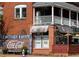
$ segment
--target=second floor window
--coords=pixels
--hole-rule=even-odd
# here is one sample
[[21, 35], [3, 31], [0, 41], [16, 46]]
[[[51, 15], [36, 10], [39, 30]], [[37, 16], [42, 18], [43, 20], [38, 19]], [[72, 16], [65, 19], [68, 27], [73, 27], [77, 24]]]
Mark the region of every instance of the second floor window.
[[26, 9], [27, 5], [19, 5], [15, 6], [15, 18], [18, 19], [24, 19], [26, 16]]

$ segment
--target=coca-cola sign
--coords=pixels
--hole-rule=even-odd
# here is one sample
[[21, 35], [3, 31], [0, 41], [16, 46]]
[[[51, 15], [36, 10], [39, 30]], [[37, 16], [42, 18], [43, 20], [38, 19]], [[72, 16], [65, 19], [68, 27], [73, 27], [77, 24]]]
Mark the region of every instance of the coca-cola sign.
[[15, 49], [22, 48], [24, 43], [24, 42], [17, 40], [10, 40], [9, 42], [8, 40], [7, 47], [9, 49]]

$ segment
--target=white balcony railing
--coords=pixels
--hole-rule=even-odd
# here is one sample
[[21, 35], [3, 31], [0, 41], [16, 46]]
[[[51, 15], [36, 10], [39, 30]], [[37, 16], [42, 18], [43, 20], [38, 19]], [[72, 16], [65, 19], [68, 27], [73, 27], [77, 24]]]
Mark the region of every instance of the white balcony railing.
[[78, 27], [79, 29], [79, 21], [77, 25]]
[[55, 16], [54, 17], [54, 23], [57, 24], [61, 24], [61, 17]]
[[41, 24], [47, 25], [52, 23], [52, 16], [36, 16], [35, 19], [35, 24], [38, 24], [43, 25]]
[[69, 25], [69, 18], [63, 18], [63, 25]]
[[77, 21], [73, 19], [71, 19], [71, 26], [77, 26]]
[[[52, 16], [36, 16], [35, 19], [35, 25], [50, 25], [52, 22]], [[54, 24], [61, 24], [61, 17], [55, 16], [54, 17]], [[63, 25], [69, 25], [69, 18], [63, 18], [63, 19], [62, 22], [63, 20]], [[71, 26], [77, 26], [77, 21], [72, 19], [71, 20]]]

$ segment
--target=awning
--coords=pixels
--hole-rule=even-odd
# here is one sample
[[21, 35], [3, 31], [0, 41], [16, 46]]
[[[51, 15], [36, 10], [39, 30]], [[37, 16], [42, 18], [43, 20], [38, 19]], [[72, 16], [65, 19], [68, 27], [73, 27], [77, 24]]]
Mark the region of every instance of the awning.
[[33, 33], [38, 32], [47, 32], [48, 30], [48, 26], [32, 26], [31, 30], [29, 30]]
[[71, 27], [63, 25], [62, 26], [60, 25], [56, 25], [58, 29], [59, 32], [64, 33], [73, 33], [73, 29]]

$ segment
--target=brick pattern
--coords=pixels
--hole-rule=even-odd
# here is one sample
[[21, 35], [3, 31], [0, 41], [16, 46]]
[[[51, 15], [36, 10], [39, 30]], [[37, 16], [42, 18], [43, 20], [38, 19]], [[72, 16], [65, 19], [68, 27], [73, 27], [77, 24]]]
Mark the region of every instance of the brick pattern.
[[[4, 7], [3, 11], [4, 13], [3, 18], [4, 22], [5, 26], [4, 24], [4, 29], [7, 33], [8, 34], [20, 34], [22, 30], [25, 30], [28, 35], [30, 32], [30, 28], [32, 25], [32, 15], [33, 17], [32, 12], [32, 2], [14, 2], [16, 3], [12, 2], [6, 2], [8, 3], [4, 3]], [[14, 13], [14, 7], [17, 5], [21, 5], [19, 4], [26, 5], [27, 5], [27, 10], [26, 14], [27, 14], [26, 18], [24, 20], [16, 19], [15, 20]]]

